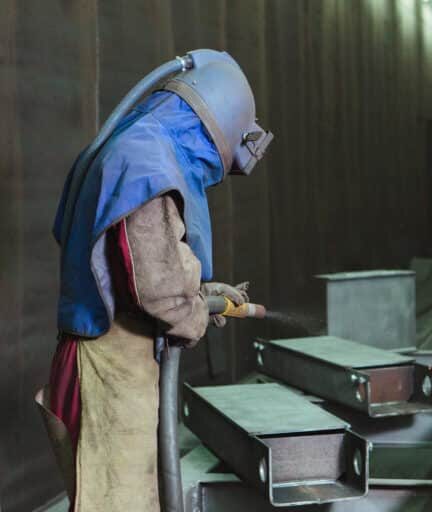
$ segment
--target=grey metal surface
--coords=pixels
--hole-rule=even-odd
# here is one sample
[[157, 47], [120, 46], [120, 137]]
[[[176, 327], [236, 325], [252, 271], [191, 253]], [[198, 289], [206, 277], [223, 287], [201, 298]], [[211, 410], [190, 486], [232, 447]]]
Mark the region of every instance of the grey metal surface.
[[[317, 337], [293, 340], [280, 340], [254, 343], [258, 370], [289, 385], [302, 389], [310, 393], [348, 406], [374, 417], [396, 416], [432, 411], [432, 370], [430, 366], [416, 363], [412, 358], [362, 345], [331, 337]], [[359, 367], [362, 362], [365, 366]]]
[[432, 442], [428, 443], [413, 443], [401, 444], [395, 443], [383, 444], [375, 443], [371, 455], [371, 465], [370, 469], [373, 476], [373, 483], [378, 485], [399, 486], [432, 486]]
[[432, 366], [432, 351], [430, 350], [416, 350], [408, 353], [407, 354], [408, 356], [413, 358], [418, 362], [424, 365]]
[[317, 276], [318, 278], [325, 279], [329, 281], [345, 281], [349, 280], [352, 281], [363, 280], [376, 279], [393, 278], [411, 276], [415, 275], [415, 272], [411, 270], [369, 270], [365, 271], [343, 272], [336, 273], [321, 274]]
[[[219, 460], [204, 447], [200, 445], [182, 459], [182, 465], [184, 488], [185, 512], [274, 512], [274, 507], [265, 500], [266, 499], [248, 485], [241, 481], [226, 468], [221, 468]], [[349, 512], [429, 512], [432, 505], [432, 491], [425, 489], [400, 489], [394, 488], [372, 488], [366, 497], [349, 503]], [[323, 505], [310, 505], [306, 506], [286, 507], [287, 509], [299, 512], [346, 512], [348, 508], [347, 503], [342, 501]]]
[[[432, 486], [432, 414], [417, 414], [413, 415], [383, 418], [372, 418], [342, 405], [336, 404], [311, 395], [305, 395], [302, 391], [295, 388], [289, 388], [293, 391], [301, 395], [350, 424], [353, 430], [368, 440], [371, 446], [370, 459], [370, 477], [369, 481], [371, 485], [408, 487], [417, 486]], [[244, 382], [252, 383], [269, 382], [270, 377], [254, 372], [245, 378]], [[417, 353], [412, 354], [417, 360], [421, 360], [425, 357], [429, 358], [431, 354]]]
[[368, 439], [372, 446], [372, 450], [370, 454], [370, 483], [375, 484], [393, 486], [432, 486], [432, 414], [419, 414], [408, 416], [374, 419], [342, 406], [320, 401], [320, 406], [349, 422], [356, 432]]
[[33, 512], [68, 512], [69, 508], [69, 501], [67, 497], [63, 494], [62, 494], [57, 497], [51, 500], [45, 504], [38, 508], [33, 510]]
[[380, 366], [400, 365], [412, 362], [414, 358], [401, 355], [400, 354], [365, 345], [333, 336], [320, 336], [314, 337], [280, 340], [273, 340], [269, 342], [282, 348], [298, 352], [317, 359], [341, 366], [352, 368], [366, 368]]
[[349, 431], [347, 423], [322, 410], [297, 394], [278, 384], [243, 385], [197, 388], [193, 389], [186, 385], [184, 391], [184, 403], [185, 423], [200, 439], [207, 446], [237, 474], [267, 497], [268, 501], [277, 507], [292, 504], [321, 503], [364, 496], [367, 491], [368, 465], [368, 446], [365, 440]]
[[380, 270], [382, 271], [352, 272], [320, 275], [318, 277], [326, 280], [327, 290], [327, 331], [329, 335], [352, 339], [370, 345], [386, 349], [392, 349], [415, 346], [416, 341], [415, 312], [415, 273], [411, 271]]
[[[367, 497], [350, 503], [348, 508], [346, 502], [337, 502], [325, 505], [314, 505], [295, 507], [289, 507], [289, 509], [298, 512], [347, 512], [347, 509], [351, 512], [430, 512], [432, 505], [432, 495], [426, 491], [391, 489], [371, 489]], [[270, 512], [274, 509], [247, 487], [239, 483], [229, 483], [209, 484], [205, 483], [201, 486], [201, 495], [200, 508], [187, 509], [187, 512]]]
[[194, 388], [194, 392], [208, 402], [229, 420], [251, 435], [270, 434], [327, 430], [332, 429], [347, 429], [347, 423], [331, 414], [327, 413], [286, 388], [276, 383], [258, 385], [253, 384], [203, 387]]

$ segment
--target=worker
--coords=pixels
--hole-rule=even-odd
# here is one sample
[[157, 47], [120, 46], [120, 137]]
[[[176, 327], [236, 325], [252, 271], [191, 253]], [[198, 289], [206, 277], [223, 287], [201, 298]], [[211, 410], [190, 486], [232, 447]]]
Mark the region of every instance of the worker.
[[[81, 182], [76, 186], [80, 156], [67, 179], [55, 221], [54, 233], [61, 246], [61, 276], [58, 315], [59, 342], [53, 359], [49, 386], [39, 393], [38, 398], [65, 480], [71, 504], [70, 511], [89, 512], [159, 511], [157, 450], [159, 358], [161, 350], [169, 350], [170, 343], [191, 348], [203, 337], [210, 321], [220, 326], [224, 324], [223, 317], [210, 315], [205, 296], [224, 295], [238, 305], [247, 300], [247, 284], [235, 286], [212, 282], [211, 226], [206, 195], [207, 188], [221, 183], [229, 173], [249, 174], [273, 136], [256, 125], [254, 98], [247, 80], [237, 63], [225, 52], [198, 50], [189, 54], [190, 66], [170, 78], [120, 120], [111, 136], [98, 152]], [[154, 344], [162, 335], [163, 346]]]

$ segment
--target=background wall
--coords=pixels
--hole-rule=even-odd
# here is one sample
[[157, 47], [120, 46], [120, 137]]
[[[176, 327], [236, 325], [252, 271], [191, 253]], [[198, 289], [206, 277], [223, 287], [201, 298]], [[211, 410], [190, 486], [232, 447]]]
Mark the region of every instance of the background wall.
[[[3, 512], [27, 512], [62, 488], [31, 396], [47, 379], [50, 359], [55, 346], [55, 311], [58, 253], [50, 231], [62, 182], [77, 152], [87, 143], [118, 100], [137, 80], [161, 62], [195, 47], [226, 49], [241, 63], [254, 88], [261, 125], [270, 127], [277, 136], [267, 156], [249, 179], [233, 178], [209, 193], [214, 223], [216, 279], [234, 282], [251, 279], [251, 297], [278, 310], [313, 314], [317, 296], [311, 277], [316, 273], [352, 269], [405, 266], [412, 255], [430, 255], [431, 210], [432, 80], [432, 7], [419, 0], [95, 0], [2, 0], [0, 7], [0, 210], [1, 336], [0, 355], [0, 501]], [[210, 340], [184, 356], [184, 372], [192, 382], [235, 380], [251, 368], [250, 342], [255, 335], [268, 335], [272, 326], [246, 321], [209, 335]]]

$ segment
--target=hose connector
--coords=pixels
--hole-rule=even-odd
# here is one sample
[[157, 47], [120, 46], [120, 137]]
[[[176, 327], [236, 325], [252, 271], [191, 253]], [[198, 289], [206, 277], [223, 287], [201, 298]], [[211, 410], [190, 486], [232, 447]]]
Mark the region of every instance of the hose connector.
[[178, 60], [181, 64], [182, 67], [181, 70], [183, 72], [194, 67], [194, 65], [192, 57], [188, 54], [184, 55], [186, 56], [176, 56], [176, 60]]

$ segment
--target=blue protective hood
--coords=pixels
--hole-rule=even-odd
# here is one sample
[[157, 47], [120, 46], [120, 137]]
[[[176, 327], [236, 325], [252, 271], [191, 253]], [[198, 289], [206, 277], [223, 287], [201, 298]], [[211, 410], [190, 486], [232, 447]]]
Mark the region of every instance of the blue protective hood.
[[[60, 331], [88, 337], [97, 337], [107, 331], [114, 314], [115, 303], [105, 247], [105, 234], [107, 229], [153, 198], [168, 191], [177, 191], [183, 199], [187, 242], [201, 263], [203, 281], [212, 278], [212, 259], [211, 226], [205, 189], [220, 182], [223, 177], [222, 162], [216, 149], [201, 121], [188, 105], [175, 94], [167, 92], [157, 92], [136, 108], [122, 121], [92, 164], [79, 193], [74, 210], [69, 236], [62, 247], [60, 295], [58, 309], [58, 327]], [[72, 169], [65, 185], [54, 225], [54, 235], [60, 242], [61, 228], [70, 182], [75, 168]]]

